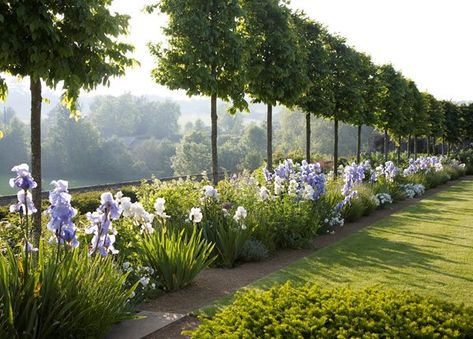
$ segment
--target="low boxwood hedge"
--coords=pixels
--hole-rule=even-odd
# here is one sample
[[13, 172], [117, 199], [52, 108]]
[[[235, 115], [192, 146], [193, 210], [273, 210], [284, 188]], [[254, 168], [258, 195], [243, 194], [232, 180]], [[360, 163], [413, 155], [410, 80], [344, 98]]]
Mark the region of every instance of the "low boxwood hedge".
[[286, 284], [265, 291], [253, 289], [238, 293], [233, 304], [219, 311], [212, 319], [202, 318], [202, 323], [196, 330], [186, 333], [194, 338], [469, 338], [473, 337], [473, 317], [470, 309], [433, 299], [405, 292], [390, 290], [381, 290], [373, 288], [358, 290], [343, 288], [328, 289], [312, 285], [297, 287]]

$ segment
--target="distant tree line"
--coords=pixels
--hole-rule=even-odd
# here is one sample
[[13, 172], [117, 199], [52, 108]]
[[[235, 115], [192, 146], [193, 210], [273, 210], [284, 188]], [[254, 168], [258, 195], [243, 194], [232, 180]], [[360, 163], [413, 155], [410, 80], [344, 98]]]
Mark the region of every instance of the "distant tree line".
[[[204, 171], [210, 172], [210, 129], [200, 120], [179, 126], [180, 109], [178, 103], [168, 100], [159, 102], [127, 94], [118, 97], [108, 96], [98, 96], [91, 102], [88, 114], [84, 115], [77, 121], [70, 119], [70, 112], [66, 107], [58, 105], [42, 120], [43, 172], [48, 177], [114, 182], [144, 178], [199, 174]], [[264, 158], [265, 129], [255, 123], [244, 124], [241, 115], [233, 115], [225, 114], [219, 122], [220, 137], [218, 143], [221, 148], [222, 159], [221, 163], [222, 169], [231, 172], [246, 169], [252, 170], [261, 165]], [[29, 137], [29, 127], [16, 117], [13, 109], [9, 108], [0, 127], [5, 133], [0, 145], [0, 173], [8, 174], [12, 165], [21, 162], [28, 162], [31, 153], [28, 141]]]
[[283, 0], [225, 0], [206, 2], [189, 2], [177, 0], [164, 0], [148, 7], [149, 13], [158, 10], [168, 16], [168, 23], [164, 30], [168, 44], [151, 45], [150, 49], [157, 61], [153, 76], [158, 83], [173, 89], [183, 89], [190, 95], [203, 95], [211, 97], [211, 123], [212, 172], [216, 174], [219, 169], [217, 146], [217, 98], [232, 102], [230, 112], [248, 109], [246, 95], [254, 102], [261, 102], [267, 105], [266, 159], [268, 168], [272, 168], [273, 140], [272, 107], [278, 104], [299, 108], [306, 118], [305, 135], [306, 158], [310, 161], [311, 149], [311, 116], [323, 117], [333, 121], [333, 155], [334, 169], [338, 164], [339, 124], [344, 123], [356, 126], [358, 130], [357, 146], [357, 158], [360, 159], [362, 126], [367, 125], [375, 128], [384, 134], [384, 153], [387, 160], [389, 139], [397, 145], [399, 156], [403, 140], [408, 144], [407, 150], [417, 156], [419, 139], [423, 138], [426, 143], [426, 151], [430, 153], [437, 149], [436, 144], [441, 143], [441, 151], [445, 152], [448, 146], [460, 143], [468, 137], [455, 122], [466, 124], [470, 107], [461, 107], [450, 102], [440, 101], [428, 93], [421, 93], [414, 82], [406, 78], [391, 65], [375, 65], [368, 55], [357, 51], [346, 43], [344, 38], [330, 33], [321, 25], [300, 12], [292, 12]]

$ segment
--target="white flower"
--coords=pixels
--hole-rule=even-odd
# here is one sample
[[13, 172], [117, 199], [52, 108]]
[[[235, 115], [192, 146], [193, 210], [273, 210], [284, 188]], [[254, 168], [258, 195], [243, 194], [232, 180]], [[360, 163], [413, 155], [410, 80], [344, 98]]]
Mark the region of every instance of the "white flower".
[[313, 200], [314, 194], [315, 192], [312, 186], [308, 184], [305, 184], [302, 198], [305, 200]]
[[222, 211], [223, 214], [226, 218], [229, 214], [229, 213], [227, 209], [225, 208], [223, 208]]
[[280, 195], [284, 190], [284, 179], [281, 178], [277, 176], [275, 177], [274, 188], [274, 192], [276, 195]]
[[291, 196], [296, 196], [297, 194], [298, 184], [296, 180], [292, 179], [291, 179], [289, 183], [288, 194]]
[[150, 280], [150, 278], [148, 277], [143, 277], [138, 281], [144, 286], [142, 287], [146, 287], [149, 284]]
[[120, 191], [116, 193], [115, 198], [117, 201], [120, 201], [124, 195], [123, 195], [122, 191]]
[[201, 222], [203, 217], [202, 213], [200, 208], [195, 208], [193, 207], [190, 212], [189, 214], [189, 218], [192, 222], [197, 223]]
[[147, 215], [147, 213], [141, 203], [137, 202], [134, 203], [130, 205], [130, 212], [133, 217], [138, 220], [139, 219], [141, 219]]
[[239, 206], [236, 211], [234, 217], [233, 217], [235, 221], [239, 222], [241, 220], [245, 219], [247, 216], [247, 212], [245, 208], [241, 206]]
[[124, 270], [128, 270], [131, 266], [130, 262], [124, 262], [122, 266], [122, 267]]
[[154, 233], [155, 230], [154, 229], [151, 223], [145, 223], [141, 225], [141, 234], [145, 233], [150, 234]]
[[165, 210], [165, 205], [164, 207], [165, 201], [165, 199], [163, 198], [157, 198], [154, 205], [155, 210], [159, 213], [163, 213]]
[[261, 200], [265, 201], [270, 198], [270, 193], [268, 189], [264, 186], [260, 188], [259, 195], [261, 199]]
[[154, 206], [156, 212], [157, 213], [155, 214], [162, 218], [164, 219], [169, 218], [171, 217], [165, 213], [165, 199], [163, 198], [157, 198], [155, 203]]
[[[116, 199], [119, 201], [120, 205], [123, 210], [123, 216], [125, 217], [129, 217], [133, 216], [133, 214], [131, 210], [132, 205], [131, 200], [131, 198], [122, 196], [120, 199]], [[116, 196], [120, 196], [118, 194], [118, 192]], [[120, 191], [119, 193], [121, 193]]]

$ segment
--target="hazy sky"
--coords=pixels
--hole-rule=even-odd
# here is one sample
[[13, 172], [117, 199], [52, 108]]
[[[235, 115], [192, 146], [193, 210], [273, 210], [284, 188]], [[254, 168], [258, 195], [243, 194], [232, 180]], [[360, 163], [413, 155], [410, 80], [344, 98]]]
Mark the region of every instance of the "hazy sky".
[[[471, 16], [473, 12], [473, 1], [469, 0], [389, 0], [292, 0], [291, 7], [304, 10], [310, 17], [323, 24], [333, 33], [337, 33], [347, 38], [348, 43], [358, 50], [370, 54], [376, 64], [391, 63], [407, 77], [413, 79], [421, 90], [427, 90], [439, 99], [466, 100], [473, 100], [473, 45], [472, 41], [473, 23]], [[160, 29], [166, 19], [155, 14], [151, 15], [142, 12], [144, 5], [149, 4], [151, 0], [114, 0], [113, 4], [114, 10], [131, 15], [130, 35], [127, 39], [136, 46], [134, 57], [140, 61], [141, 67], [129, 70], [124, 78], [112, 80], [110, 88], [99, 88], [96, 93], [117, 95], [128, 91], [134, 94], [153, 94], [172, 97], [184, 97], [183, 91], [172, 92], [155, 84], [150, 77], [150, 72], [153, 66], [153, 59], [149, 56], [146, 44], [150, 41], [159, 41], [163, 39]]]

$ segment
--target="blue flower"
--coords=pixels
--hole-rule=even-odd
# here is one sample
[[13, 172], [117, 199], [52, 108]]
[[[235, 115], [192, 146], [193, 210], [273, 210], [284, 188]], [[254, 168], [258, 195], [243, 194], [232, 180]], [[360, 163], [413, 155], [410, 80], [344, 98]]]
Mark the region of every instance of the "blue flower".
[[39, 250], [39, 249], [35, 247], [29, 242], [27, 242], [25, 248], [28, 253], [34, 252], [38, 252]]
[[113, 196], [110, 192], [106, 192], [101, 195], [101, 204], [98, 209], [100, 211], [104, 213], [110, 213], [110, 217], [112, 220], [116, 220], [120, 217], [122, 210], [119, 206], [119, 203], [115, 200], [114, 200]]
[[264, 167], [263, 174], [263, 175], [266, 181], [271, 181], [273, 177], [271, 172], [265, 168]]
[[12, 172], [16, 172], [16, 177], [10, 179], [9, 183], [12, 188], [16, 186], [17, 187], [24, 190], [28, 190], [37, 187], [37, 183], [34, 180], [30, 172], [29, 171], [29, 166], [26, 164], [21, 164], [16, 166], [11, 169]]
[[119, 251], [114, 248], [115, 236], [116, 235], [107, 235], [99, 237], [100, 236], [94, 235], [89, 252], [90, 255], [96, 252], [97, 251], [103, 256], [107, 256], [108, 253], [115, 254], [119, 253]]
[[353, 164], [345, 167], [344, 170], [344, 185], [342, 188], [342, 193], [345, 197], [349, 195], [352, 189], [356, 183], [361, 183], [365, 177], [365, 169], [363, 165], [358, 165], [354, 163]]
[[[106, 192], [101, 195], [101, 204], [95, 213], [87, 213], [87, 217], [92, 224], [86, 229], [86, 234], [94, 234], [89, 249], [89, 255], [92, 255], [98, 251], [102, 256], [106, 256], [110, 251], [113, 255], [119, 252], [114, 248], [113, 244], [115, 241], [116, 230], [112, 226], [111, 220], [115, 220], [119, 218], [122, 212], [121, 208], [110, 192]], [[113, 234], [108, 234], [110, 230]]]
[[77, 210], [71, 206], [71, 196], [68, 192], [68, 181], [59, 180], [57, 181], [52, 181], [51, 184], [55, 187], [51, 192], [50, 190], [49, 199], [51, 206], [46, 210], [46, 214], [50, 216], [50, 220], [46, 228], [55, 234], [52, 240], [61, 244], [66, 244], [74, 248], [80, 244], [76, 238], [75, 224], [72, 220], [77, 214]]

